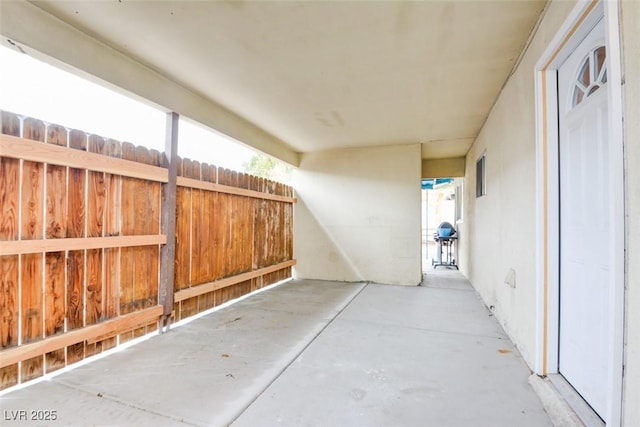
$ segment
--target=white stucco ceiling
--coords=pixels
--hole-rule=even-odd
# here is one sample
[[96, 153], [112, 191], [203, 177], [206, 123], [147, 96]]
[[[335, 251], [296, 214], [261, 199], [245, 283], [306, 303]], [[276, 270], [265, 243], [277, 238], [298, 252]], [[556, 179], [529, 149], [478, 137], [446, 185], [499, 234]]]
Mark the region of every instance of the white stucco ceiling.
[[113, 1], [33, 1], [35, 5], [85, 33], [196, 93], [219, 104], [272, 135], [298, 153], [334, 148], [423, 142], [423, 158], [438, 158], [464, 155], [478, 133], [525, 44], [544, 6], [545, 1], [446, 1], [442, 2], [354, 1], [313, 2], [275, 1]]

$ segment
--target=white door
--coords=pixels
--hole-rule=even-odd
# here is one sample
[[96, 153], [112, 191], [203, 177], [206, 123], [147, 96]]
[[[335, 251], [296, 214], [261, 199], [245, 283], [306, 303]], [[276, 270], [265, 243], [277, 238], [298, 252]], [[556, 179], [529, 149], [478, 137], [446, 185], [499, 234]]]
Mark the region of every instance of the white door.
[[600, 21], [559, 69], [558, 81], [560, 199], [560, 290], [559, 371], [593, 409], [604, 419], [607, 406], [607, 382], [609, 375], [608, 359], [611, 342], [609, 336], [609, 263], [610, 244], [608, 132], [608, 105], [606, 69], [606, 54], [603, 21]]

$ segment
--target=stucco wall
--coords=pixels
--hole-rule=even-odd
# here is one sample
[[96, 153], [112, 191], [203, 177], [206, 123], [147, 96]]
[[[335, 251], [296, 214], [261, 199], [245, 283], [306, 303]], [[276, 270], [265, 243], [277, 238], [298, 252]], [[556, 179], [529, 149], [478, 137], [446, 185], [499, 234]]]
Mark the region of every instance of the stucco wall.
[[403, 146], [337, 150], [311, 153], [301, 155], [300, 168], [294, 173], [294, 185], [298, 202], [295, 207], [294, 255], [298, 263], [294, 270], [295, 277], [345, 281], [365, 280], [390, 284], [416, 285], [421, 281], [420, 210], [421, 149], [419, 144]]
[[636, 0], [622, 1], [622, 44], [624, 51], [623, 61], [625, 84], [623, 88], [625, 119], [624, 137], [627, 167], [627, 228], [628, 250], [627, 254], [628, 268], [627, 284], [628, 288], [627, 299], [627, 310], [626, 339], [627, 340], [624, 391], [625, 400], [623, 420], [625, 426], [640, 426], [640, 229], [640, 25], [640, 3]]
[[[503, 90], [482, 130], [467, 155], [466, 162], [464, 205], [464, 221], [460, 226], [460, 268], [474, 285], [488, 306], [493, 306], [495, 314], [529, 365], [533, 366], [535, 355], [536, 310], [536, 262], [535, 258], [536, 238], [536, 155], [534, 67], [540, 56], [575, 4], [563, 1], [550, 4], [538, 29], [519, 65]], [[475, 173], [477, 160], [486, 150], [487, 194], [479, 199], [475, 195], [476, 182]], [[506, 284], [505, 279], [510, 270], [515, 270], [515, 288]]]
[[[535, 270], [535, 213], [536, 205], [535, 166], [536, 158], [534, 65], [574, 6], [574, 2], [554, 1], [550, 5], [521, 63], [503, 90], [479, 136], [466, 157], [464, 223], [460, 224], [460, 263], [462, 271], [471, 281], [489, 306], [494, 306], [496, 316], [519, 349], [529, 365], [533, 366], [535, 346], [536, 297]], [[623, 1], [621, 6], [623, 58], [623, 71], [626, 82], [623, 88], [625, 124], [625, 147], [627, 170], [627, 237], [628, 253], [626, 339], [623, 420], [623, 426], [640, 425], [640, 349], [640, 184], [640, 72], [640, 28], [640, 1]], [[475, 162], [486, 149], [487, 156], [487, 196], [475, 198]], [[512, 268], [516, 273], [516, 287], [511, 289], [504, 281], [507, 271]]]
[[422, 159], [422, 178], [440, 178], [463, 177], [465, 173], [465, 157], [457, 157], [459, 158], [437, 159]]

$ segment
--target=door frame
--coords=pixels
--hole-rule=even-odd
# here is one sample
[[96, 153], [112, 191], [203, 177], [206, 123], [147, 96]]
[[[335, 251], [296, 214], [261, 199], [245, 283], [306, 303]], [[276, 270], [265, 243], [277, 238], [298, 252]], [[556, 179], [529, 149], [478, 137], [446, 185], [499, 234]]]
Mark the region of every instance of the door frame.
[[545, 49], [535, 66], [536, 136], [536, 349], [534, 368], [537, 375], [558, 374], [559, 310], [559, 202], [558, 113], [557, 70], [600, 19], [604, 19], [608, 66], [607, 76], [609, 88], [609, 122], [610, 216], [617, 219], [610, 224], [612, 236], [609, 249], [610, 265], [610, 318], [612, 346], [608, 359], [610, 369], [607, 388], [607, 408], [605, 418], [608, 425], [620, 425], [622, 412], [625, 292], [625, 204], [623, 134], [622, 83], [619, 17], [619, 5], [617, 1], [589, 0], [579, 1]]

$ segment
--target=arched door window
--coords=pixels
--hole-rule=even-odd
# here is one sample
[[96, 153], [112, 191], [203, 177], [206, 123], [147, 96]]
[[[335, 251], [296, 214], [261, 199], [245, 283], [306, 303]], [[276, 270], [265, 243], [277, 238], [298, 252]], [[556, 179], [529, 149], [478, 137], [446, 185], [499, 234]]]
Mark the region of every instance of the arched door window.
[[571, 98], [571, 108], [575, 107], [588, 97], [594, 93], [607, 82], [606, 51], [605, 46], [600, 46], [588, 53], [580, 65], [578, 74], [577, 74], [573, 88], [573, 94]]

